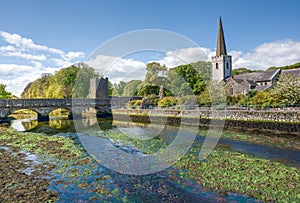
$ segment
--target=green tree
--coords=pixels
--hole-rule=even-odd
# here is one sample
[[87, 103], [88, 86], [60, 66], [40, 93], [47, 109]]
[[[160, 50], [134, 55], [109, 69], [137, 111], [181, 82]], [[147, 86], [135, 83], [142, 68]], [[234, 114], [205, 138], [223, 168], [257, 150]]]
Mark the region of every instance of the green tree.
[[179, 96], [181, 97], [185, 95], [189, 95], [193, 94], [192, 89], [189, 83], [185, 81], [185, 79], [179, 75], [178, 74], [174, 68], [167, 70], [167, 82], [168, 80], [166, 87], [174, 96]]
[[76, 78], [76, 83], [72, 84], [72, 81], [71, 83], [73, 87], [72, 89], [72, 93], [73, 97], [80, 98], [86, 98], [89, 92], [90, 84], [90, 79], [95, 77], [99, 77], [101, 75], [98, 73], [96, 73], [95, 69], [83, 63], [80, 65], [80, 69], [77, 74], [75, 80]]
[[0, 99], [9, 99], [13, 98], [13, 96], [11, 92], [6, 91], [6, 85], [4, 85], [0, 83]]
[[94, 77], [98, 77], [99, 75], [93, 68], [83, 63], [72, 65], [72, 66], [60, 69], [55, 75], [48, 74], [44, 74], [38, 79], [27, 85], [24, 90], [22, 94], [21, 93], [22, 98], [64, 98], [79, 97], [83, 98], [87, 96], [89, 89], [90, 79]]
[[275, 98], [277, 98], [281, 104], [299, 104], [300, 102], [300, 78], [296, 77], [292, 74], [281, 74], [277, 83], [272, 92]]
[[124, 89], [126, 85], [126, 82], [122, 81], [121, 81], [118, 83], [113, 84], [113, 95], [116, 96], [121, 96], [123, 93]]
[[142, 81], [140, 80], [133, 80], [127, 83], [126, 84], [123, 91], [122, 96], [136, 96], [140, 85], [141, 85]]
[[255, 105], [261, 106], [263, 107], [267, 107], [267, 106], [276, 104], [276, 100], [270, 92], [266, 91], [259, 91], [255, 94], [256, 95], [252, 97], [250, 101], [250, 104]]
[[146, 74], [144, 82], [147, 86], [149, 84], [152, 85], [158, 85], [156, 86], [164, 85], [165, 75], [167, 69], [165, 65], [162, 65], [156, 62], [150, 62], [152, 63], [148, 63], [146, 67]]
[[284, 70], [291, 69], [300, 68], [300, 63], [299, 62], [291, 65], [279, 67], [271, 67], [267, 69], [269, 70], [275, 70], [279, 69]]
[[233, 69], [232, 72], [233, 75], [238, 75], [247, 73], [258, 72], [262, 72], [262, 70], [252, 70], [245, 68], [236, 68], [238, 69]]
[[207, 89], [203, 91], [202, 91], [198, 97], [197, 95], [197, 98], [199, 105], [209, 105], [211, 104], [211, 100], [210, 95], [208, 90]]
[[[188, 95], [193, 94], [197, 95], [204, 91], [206, 86], [206, 82], [210, 80], [210, 74], [211, 64], [207, 62], [203, 62], [199, 61], [199, 62], [183, 65], [181, 65], [171, 69], [169, 69], [168, 74], [168, 80], [171, 86], [176, 87], [176, 92], [180, 91], [181, 96], [184, 91], [185, 95]], [[188, 84], [189, 88], [185, 85]], [[176, 79], [176, 78], [180, 78], [181, 79]], [[171, 72], [175, 71], [175, 73]], [[180, 83], [182, 84], [177, 84]]]
[[60, 69], [55, 75], [57, 83], [62, 86], [62, 92], [64, 96], [64, 98], [71, 98], [73, 94], [73, 88], [75, 84], [78, 73], [80, 70], [80, 68], [74, 65], [71, 66], [66, 68], [64, 68]]

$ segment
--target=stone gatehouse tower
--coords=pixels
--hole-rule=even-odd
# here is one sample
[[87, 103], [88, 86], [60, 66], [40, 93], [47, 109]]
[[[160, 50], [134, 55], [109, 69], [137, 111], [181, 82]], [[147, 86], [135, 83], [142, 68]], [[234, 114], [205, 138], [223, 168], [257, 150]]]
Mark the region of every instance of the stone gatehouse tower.
[[106, 78], [100, 77], [102, 78], [91, 78], [90, 80], [90, 84], [89, 93], [87, 97], [90, 98], [108, 98], [109, 96], [108, 84], [108, 80], [107, 76]]
[[216, 52], [216, 56], [213, 56], [212, 59], [212, 73], [211, 78], [212, 80], [221, 81], [232, 76], [232, 59], [230, 55], [227, 55], [226, 47], [221, 17], [220, 18], [219, 22], [218, 35]]

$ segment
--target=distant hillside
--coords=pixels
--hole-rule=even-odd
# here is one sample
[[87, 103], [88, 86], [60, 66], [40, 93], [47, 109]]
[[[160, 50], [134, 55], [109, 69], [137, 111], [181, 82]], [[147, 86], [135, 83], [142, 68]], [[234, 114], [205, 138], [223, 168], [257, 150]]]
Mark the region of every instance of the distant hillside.
[[236, 68], [238, 69], [233, 69], [232, 72], [233, 75], [238, 75], [246, 73], [259, 72], [264, 72], [261, 70], [252, 70], [245, 68]]
[[75, 87], [76, 78], [80, 77], [80, 83], [81, 81], [80, 90], [78, 87], [76, 90], [76, 97], [86, 97], [89, 90], [89, 82], [90, 78], [98, 76], [94, 69], [85, 64], [81, 63], [80, 64], [76, 64], [69, 67], [60, 69], [55, 75], [48, 74], [44, 74], [38, 79], [30, 83], [25, 87], [21, 96], [23, 98], [71, 98], [74, 93]]
[[267, 69], [269, 70], [275, 70], [279, 69], [284, 70], [291, 69], [300, 68], [300, 62], [296, 63], [291, 65], [279, 67], [271, 67]]

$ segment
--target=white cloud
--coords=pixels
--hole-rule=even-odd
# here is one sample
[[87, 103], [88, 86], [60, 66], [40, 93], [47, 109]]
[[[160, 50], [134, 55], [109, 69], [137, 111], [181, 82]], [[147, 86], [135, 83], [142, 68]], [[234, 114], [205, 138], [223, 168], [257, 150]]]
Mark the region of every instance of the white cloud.
[[18, 97], [28, 83], [33, 81], [38, 78], [44, 73], [53, 73], [63, 67], [69, 66], [73, 64], [79, 60], [82, 60], [86, 55], [82, 52], [71, 51], [67, 52], [63, 51], [64, 50], [54, 48], [43, 45], [37, 44], [31, 39], [23, 37], [18, 34], [14, 34], [0, 31], [0, 44], [4, 44], [0, 48], [0, 82], [8, 85], [6, 89], [10, 91]]
[[31, 62], [34, 66], [35, 67], [42, 67], [42, 63], [32, 60]]
[[56, 54], [63, 55], [64, 53], [63, 51], [58, 49], [52, 48], [47, 47], [47, 46], [35, 44], [32, 40], [32, 39], [22, 37], [18, 34], [13, 34], [6, 32], [0, 32], [0, 36], [2, 36], [5, 41], [11, 44], [16, 46], [16, 47], [33, 49], [38, 50], [44, 51], [48, 51]]
[[23, 65], [11, 64], [0, 64], [0, 83], [8, 85], [7, 86], [7, 90], [12, 92], [17, 96], [19, 96], [23, 91], [25, 87], [28, 83], [33, 81], [41, 76], [41, 74], [46, 73], [50, 73], [54, 74], [55, 72], [59, 70], [59, 68], [40, 67]]
[[246, 67], [252, 69], [266, 69], [273, 66], [283, 66], [292, 64], [300, 61], [300, 42], [295, 41], [289, 39], [282, 41], [271, 42], [262, 44], [257, 47], [251, 52], [243, 54], [240, 52], [235, 57], [233, 53], [233, 66], [236, 68], [242, 67]]
[[[26, 84], [40, 77], [41, 73], [53, 73], [63, 67], [69, 66], [73, 64], [77, 61], [84, 58], [85, 54], [79, 51], [72, 51], [66, 52], [62, 50], [34, 43], [31, 39], [25, 38], [19, 35], [0, 31], [0, 35], [7, 44], [0, 47], [1, 64], [0, 65], [0, 82], [8, 85], [7, 89], [17, 95], [22, 92]], [[288, 40], [272, 42], [262, 44], [257, 47], [251, 52], [245, 53], [238, 50], [233, 50], [228, 53], [232, 56], [234, 68], [245, 67], [252, 69], [265, 69], [272, 66], [280, 66], [292, 64], [300, 61], [300, 42]], [[114, 83], [121, 80], [128, 81], [135, 79], [144, 79], [146, 71], [146, 63], [135, 59], [127, 59], [101, 55], [96, 58], [88, 61], [87, 64], [93, 67], [99, 72], [103, 74], [107, 77]], [[200, 61], [211, 61], [211, 56], [215, 55], [214, 51], [208, 48], [199, 47], [195, 48], [187, 48], [167, 51], [164, 57], [157, 61], [163, 65], [164, 64], [169, 68], [184, 64]], [[25, 59], [24, 65], [10, 64], [14, 58], [20, 58]], [[5, 57], [11, 57], [6, 63]]]
[[1, 52], [12, 51], [16, 51], [16, 48], [12, 46], [8, 45], [10, 46], [1, 46], [0, 49]]
[[64, 59], [68, 61], [72, 61], [74, 59], [82, 58], [86, 55], [82, 52], [76, 52], [70, 51], [72, 52], [69, 52], [63, 56]]
[[57, 66], [64, 68], [62, 67], [67, 67], [73, 64], [73, 63], [70, 62], [62, 59], [54, 58], [51, 60], [53, 61], [57, 64], [55, 65], [59, 65]]
[[125, 59], [116, 57], [100, 55], [93, 59], [92, 59], [86, 62], [89, 65], [96, 69], [96, 71], [102, 74], [106, 77], [108, 77], [111, 82], [116, 83], [122, 80], [123, 81], [129, 81], [135, 79], [143, 79], [145, 75], [146, 71], [146, 64], [140, 61], [135, 60], [131, 59]]
[[179, 65], [186, 64], [198, 61], [210, 61], [210, 59], [213, 54], [213, 52], [209, 49], [207, 48], [197, 47], [195, 48], [187, 48], [175, 50], [170, 51], [166, 52], [166, 56], [162, 59], [158, 61], [161, 64], [165, 64], [168, 68], [179, 66]]
[[46, 56], [44, 54], [36, 55], [29, 54], [25, 53], [17, 52], [8, 52], [0, 54], [3, 56], [11, 56], [23, 58], [29, 60], [34, 60], [41, 61], [46, 60]]
[[[85, 57], [85, 53], [81, 52], [69, 51], [71, 52], [66, 53], [63, 51], [59, 49], [53, 48], [43, 45], [41, 45], [34, 43], [32, 39], [27, 38], [23, 37], [18, 34], [14, 34], [6, 32], [1, 32], [0, 30], [0, 35], [3, 39], [6, 42], [10, 44], [10, 45], [2, 47], [0, 47], [0, 54], [3, 56], [12, 56], [24, 58], [30, 60], [46, 60], [46, 56], [44, 54], [38, 53], [38, 54], [34, 52], [38, 52], [47, 52], [46, 53], [59, 55], [62, 61], [63, 60], [70, 62], [74, 62], [73, 60], [77, 59], [75, 60], [81, 59]], [[58, 63], [62, 65], [62, 62]]]

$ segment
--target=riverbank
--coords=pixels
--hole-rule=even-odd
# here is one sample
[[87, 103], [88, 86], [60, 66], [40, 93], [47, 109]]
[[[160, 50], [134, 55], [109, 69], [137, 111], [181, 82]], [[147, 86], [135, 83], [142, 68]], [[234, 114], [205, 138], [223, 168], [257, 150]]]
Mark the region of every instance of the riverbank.
[[[219, 125], [226, 128], [254, 129], [285, 132], [300, 134], [300, 116], [298, 112], [292, 113], [287, 113], [284, 117], [281, 111], [277, 120], [275, 119], [272, 120], [273, 117], [269, 115], [269, 119], [265, 118], [263, 119], [258, 116], [264, 113], [261, 113], [255, 116], [246, 116], [244, 117], [239, 114], [241, 116], [234, 117], [232, 113], [226, 112], [221, 112], [222, 115], [211, 120], [211, 116], [207, 110], [203, 116], [203, 111], [201, 114], [197, 111], [190, 111], [166, 110], [150, 110], [136, 109], [138, 110], [130, 109], [131, 110], [123, 109], [112, 110], [113, 118], [115, 120], [129, 122], [146, 123], [150, 123], [174, 125], [179, 125], [183, 124], [189, 126], [208, 126], [213, 123], [215, 125]], [[251, 112], [250, 111], [251, 115], [255, 115], [255, 113]], [[244, 113], [248, 115], [249, 111]], [[238, 114], [235, 111], [234, 114]], [[285, 118], [283, 119], [279, 119], [280, 118]]]
[[[152, 179], [158, 175], [132, 177], [105, 170], [89, 156], [85, 155], [84, 149], [77, 143], [76, 138], [65, 137], [65, 134], [50, 136], [38, 133], [21, 133], [2, 128], [0, 136], [0, 145], [25, 151], [43, 157], [47, 157], [54, 160], [43, 163], [49, 168], [41, 169], [41, 173], [35, 172], [33, 174], [45, 174], [34, 177], [40, 180], [46, 179], [39, 187], [39, 195], [48, 200], [75, 201], [113, 201], [126, 202], [140, 194], [144, 194], [151, 191], [148, 200], [158, 200], [160, 196], [154, 198], [151, 194], [165, 195], [175, 201], [186, 197], [173, 194], [171, 188], [163, 183], [176, 184], [183, 188], [195, 188], [193, 193], [195, 196], [212, 192], [221, 196], [212, 195], [221, 200], [232, 198], [236, 201], [240, 198], [254, 202], [251, 197], [264, 202], [274, 201], [279, 202], [300, 202], [300, 188], [299, 184], [300, 178], [300, 170], [277, 162], [250, 155], [225, 149], [215, 149], [205, 162], [199, 161], [198, 156], [201, 147], [200, 143], [194, 145], [187, 154], [169, 169], [164, 170], [161, 174], [169, 174], [166, 183], [164, 179]], [[156, 138], [149, 140], [134, 139], [110, 128], [110, 130], [95, 131], [95, 136], [100, 136], [126, 148], [134, 147], [144, 154], [151, 154], [163, 149], [168, 144], [165, 139]], [[19, 174], [13, 176], [9, 179], [3, 176], [4, 185], [1, 189], [1, 194], [7, 198], [8, 202], [21, 202], [26, 194], [32, 194], [25, 202], [36, 202], [35, 187], [30, 186], [22, 189], [18, 183]], [[21, 168], [13, 164], [17, 162], [23, 165], [25, 161], [19, 154], [15, 162], [9, 150], [5, 155], [9, 164], [5, 172], [17, 171], [23, 176]], [[147, 189], [159, 180], [158, 191], [152, 191]], [[46, 178], [46, 171], [58, 174], [51, 180]], [[16, 197], [8, 189], [12, 187], [19, 191], [20, 195]], [[35, 179], [31, 178], [27, 181], [35, 183]], [[51, 193], [53, 196], [45, 196]], [[140, 201], [144, 200], [141, 195]], [[178, 189], [173, 188], [173, 192]]]
[[0, 148], [1, 160], [0, 169], [1, 173], [0, 184], [0, 202], [52, 202], [58, 200], [58, 193], [52, 190], [48, 190], [50, 183], [55, 178], [48, 174], [55, 166], [54, 164], [43, 160], [46, 157], [50, 159], [63, 159], [76, 158], [80, 152], [71, 146], [71, 141], [67, 139], [63, 139], [58, 137], [48, 137], [37, 134], [23, 133], [19, 133], [4, 127], [0, 127]]

